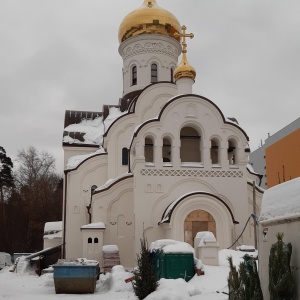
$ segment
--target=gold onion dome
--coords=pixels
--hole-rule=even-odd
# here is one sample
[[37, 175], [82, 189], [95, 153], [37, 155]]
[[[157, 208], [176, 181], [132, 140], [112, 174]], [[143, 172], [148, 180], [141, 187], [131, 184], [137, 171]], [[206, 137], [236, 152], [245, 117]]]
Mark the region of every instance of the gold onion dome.
[[175, 81], [179, 80], [181, 78], [190, 78], [194, 80], [195, 80], [196, 76], [196, 72], [194, 68], [190, 65], [187, 59], [186, 52], [187, 54], [187, 48], [186, 39], [184, 38], [188, 37], [193, 38], [194, 34], [185, 34], [186, 26], [182, 25], [182, 33], [178, 34], [175, 34], [183, 38], [182, 45], [182, 58], [181, 62], [177, 67], [174, 72], [174, 75]]
[[120, 43], [131, 37], [143, 34], [160, 34], [171, 37], [180, 42], [180, 37], [175, 34], [179, 32], [181, 27], [179, 22], [175, 16], [166, 10], [162, 8], [157, 5], [156, 0], [145, 0], [142, 6], [128, 14], [123, 20], [119, 28], [119, 33], [118, 35]]

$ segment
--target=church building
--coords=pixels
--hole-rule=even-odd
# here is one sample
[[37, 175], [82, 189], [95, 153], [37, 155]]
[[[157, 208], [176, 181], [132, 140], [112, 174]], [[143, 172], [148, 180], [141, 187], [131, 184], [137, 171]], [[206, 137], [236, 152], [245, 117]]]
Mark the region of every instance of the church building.
[[[196, 233], [200, 231], [210, 231], [214, 233], [221, 249], [230, 247], [242, 232], [249, 217], [253, 212], [253, 198], [256, 198], [256, 209], [259, 214], [263, 191], [259, 187], [261, 177], [248, 165], [249, 149], [247, 133], [232, 119], [227, 119], [217, 105], [207, 98], [192, 93], [197, 71], [187, 61], [187, 40], [193, 37], [174, 15], [159, 6], [155, 0], [145, 0], [141, 7], [128, 14], [123, 20], [119, 28], [119, 53], [123, 60], [123, 93], [120, 86], [120, 99], [116, 105], [104, 105], [102, 111], [66, 111], [63, 141], [65, 172], [63, 212], [63, 254], [64, 258], [84, 257], [102, 262], [102, 246], [107, 245], [118, 245], [121, 262], [126, 268], [135, 266], [136, 255], [140, 249], [140, 240], [144, 235], [149, 243], [159, 239], [172, 239], [192, 244]], [[254, 228], [252, 220], [247, 226], [238, 243], [254, 246]]]

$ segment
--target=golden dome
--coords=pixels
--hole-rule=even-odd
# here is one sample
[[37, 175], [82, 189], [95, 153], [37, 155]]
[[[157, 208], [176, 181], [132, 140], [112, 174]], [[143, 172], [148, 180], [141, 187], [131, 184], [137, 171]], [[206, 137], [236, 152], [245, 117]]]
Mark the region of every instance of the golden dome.
[[119, 28], [119, 33], [118, 35], [120, 43], [131, 37], [143, 34], [160, 34], [171, 37], [180, 42], [180, 37], [176, 37], [174, 34], [180, 32], [181, 27], [179, 22], [175, 16], [169, 12], [162, 8], [157, 5], [156, 0], [145, 0], [142, 6], [128, 14], [123, 20]]
[[182, 45], [182, 58], [181, 62], [177, 67], [174, 72], [174, 76], [175, 80], [176, 81], [181, 78], [190, 78], [194, 80], [195, 80], [196, 76], [196, 72], [195, 70], [189, 63], [186, 56], [187, 50], [186, 37], [193, 38], [195, 34], [189, 33], [191, 34], [186, 34], [186, 27], [184, 24], [181, 29], [182, 29], [182, 33], [178, 34], [176, 34], [176, 36], [178, 35], [183, 38]]
[[195, 80], [196, 76], [196, 72], [194, 68], [189, 64], [186, 57], [186, 53], [183, 53], [182, 60], [180, 64], [177, 67], [174, 72], [174, 76], [175, 80], [176, 81], [181, 78], [190, 78], [194, 80]]

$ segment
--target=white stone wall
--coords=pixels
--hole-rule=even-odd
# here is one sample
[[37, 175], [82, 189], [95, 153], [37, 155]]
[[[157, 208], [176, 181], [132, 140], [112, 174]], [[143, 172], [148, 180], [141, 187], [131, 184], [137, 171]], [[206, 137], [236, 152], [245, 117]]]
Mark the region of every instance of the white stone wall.
[[[176, 69], [178, 58], [181, 52], [181, 47], [179, 42], [169, 37], [161, 35], [148, 34], [145, 34], [130, 38], [120, 44], [119, 52], [123, 59], [123, 96], [133, 91], [142, 89], [151, 83], [151, 64], [156, 63], [158, 67], [158, 81], [171, 81], [171, 68]], [[131, 70], [133, 66], [137, 66], [137, 85], [132, 85], [131, 74], [132, 76]]]

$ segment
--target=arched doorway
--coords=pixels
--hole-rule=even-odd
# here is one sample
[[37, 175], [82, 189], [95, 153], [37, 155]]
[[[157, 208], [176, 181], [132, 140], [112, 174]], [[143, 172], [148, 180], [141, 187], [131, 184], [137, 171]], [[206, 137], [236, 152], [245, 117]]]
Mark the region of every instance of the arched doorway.
[[201, 231], [208, 231], [212, 232], [215, 236], [216, 238], [216, 224], [215, 220], [212, 215], [208, 212], [204, 210], [195, 210], [191, 212], [190, 212], [185, 219], [184, 224], [184, 241], [188, 243], [192, 246], [194, 246], [194, 239], [197, 233]]

